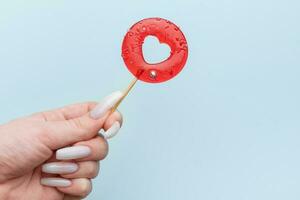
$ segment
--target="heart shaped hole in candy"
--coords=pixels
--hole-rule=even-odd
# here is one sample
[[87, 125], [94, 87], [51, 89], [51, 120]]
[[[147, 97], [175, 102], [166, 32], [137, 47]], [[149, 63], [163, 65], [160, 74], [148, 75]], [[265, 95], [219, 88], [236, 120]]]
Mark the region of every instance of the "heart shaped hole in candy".
[[144, 43], [142, 47], [143, 51], [143, 56], [146, 62], [150, 64], [153, 64], [162, 62], [166, 60], [170, 55], [171, 50], [170, 49], [169, 45], [163, 43], [159, 43], [159, 40], [154, 36], [147, 36], [144, 41]]

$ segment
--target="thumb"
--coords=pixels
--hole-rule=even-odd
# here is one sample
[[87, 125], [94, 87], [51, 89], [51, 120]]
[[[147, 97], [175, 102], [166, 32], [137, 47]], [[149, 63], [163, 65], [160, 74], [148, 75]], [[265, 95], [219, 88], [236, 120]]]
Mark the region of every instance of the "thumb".
[[101, 128], [102, 128], [106, 120], [110, 113], [110, 111], [113, 107], [122, 97], [124, 93], [118, 91], [109, 95], [100, 101], [96, 107], [79, 117], [61, 121], [48, 121], [46, 124], [46, 131], [44, 136], [47, 140], [46, 139], [47, 146], [54, 150], [59, 148], [73, 144], [77, 142], [90, 139], [96, 136]]

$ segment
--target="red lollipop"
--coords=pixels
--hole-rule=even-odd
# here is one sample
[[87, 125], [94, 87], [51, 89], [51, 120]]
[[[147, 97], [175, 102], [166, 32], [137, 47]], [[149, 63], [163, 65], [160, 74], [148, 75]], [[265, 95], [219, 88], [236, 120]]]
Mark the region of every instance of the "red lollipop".
[[[173, 23], [165, 19], [159, 18], [148, 18], [140, 21], [133, 25], [130, 29], [126, 34], [123, 41], [122, 48], [122, 56], [125, 63], [130, 72], [136, 77], [131, 83], [125, 91], [122, 99], [116, 104], [112, 110], [112, 112], [114, 111], [129, 92], [137, 81], [137, 80], [141, 80], [147, 82], [154, 83], [158, 83], [166, 81], [172, 78], [178, 74], [183, 68], [187, 60], [188, 54], [188, 48], [187, 43], [185, 37], [179, 28]], [[143, 56], [142, 46], [144, 41], [147, 36], [153, 36], [157, 37], [160, 42], [169, 45], [171, 52], [169, 57], [165, 60], [159, 63], [151, 64], [146, 62]]]
[[[133, 25], [127, 33], [124, 38], [122, 46], [122, 56], [125, 63], [130, 72], [138, 79], [146, 82], [155, 83], [163, 82], [168, 80], [174, 77], [181, 71], [185, 64], [188, 56], [188, 50], [187, 43], [185, 37], [179, 28], [173, 23], [167, 20], [160, 18], [148, 18], [140, 21]], [[165, 60], [159, 63], [151, 64], [146, 62], [143, 56], [142, 46], [144, 41], [147, 36], [153, 36], [157, 37], [160, 43], [164, 43], [170, 46], [171, 52], [169, 57]]]

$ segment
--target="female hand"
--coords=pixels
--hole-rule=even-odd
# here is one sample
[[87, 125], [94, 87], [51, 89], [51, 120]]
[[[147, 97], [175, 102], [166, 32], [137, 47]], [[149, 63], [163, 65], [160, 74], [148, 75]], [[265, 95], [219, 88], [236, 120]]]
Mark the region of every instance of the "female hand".
[[[122, 96], [122, 92], [115, 92], [102, 100], [98, 105], [94, 102], [85, 103], [73, 105], [54, 110], [39, 113], [13, 121], [4, 125], [0, 126], [0, 199], [48, 200], [77, 199], [83, 198], [91, 192], [92, 186], [91, 179], [97, 176], [99, 168], [99, 160], [104, 159], [108, 152], [108, 144], [106, 139], [116, 134], [122, 123], [122, 115], [118, 112], [110, 113], [111, 109]], [[99, 130], [103, 128], [106, 132], [101, 136], [98, 135]]]

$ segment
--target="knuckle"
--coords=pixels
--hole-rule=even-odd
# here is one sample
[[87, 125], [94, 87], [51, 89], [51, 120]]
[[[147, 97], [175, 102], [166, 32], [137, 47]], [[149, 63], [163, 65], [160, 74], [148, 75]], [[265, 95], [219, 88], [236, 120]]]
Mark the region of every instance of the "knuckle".
[[88, 179], [83, 179], [81, 180], [80, 189], [79, 187], [81, 195], [79, 196], [83, 197], [86, 197], [92, 190], [92, 184], [90, 180]]
[[92, 162], [89, 164], [90, 168], [89, 166], [87, 174], [88, 178], [94, 178], [98, 175], [99, 169], [99, 163], [97, 162]]
[[81, 118], [74, 118], [76, 119], [72, 119], [71, 122], [73, 123], [74, 127], [81, 129], [84, 127], [82, 122]]
[[100, 137], [99, 138], [99, 149], [100, 147], [98, 158], [100, 160], [104, 159], [108, 154], [109, 148], [108, 143], [104, 138]]
[[72, 119], [71, 122], [72, 122], [74, 127], [85, 131], [86, 132], [95, 133], [99, 131], [99, 124], [94, 122], [95, 121], [90, 120], [86, 118], [74, 118], [76, 119]]

